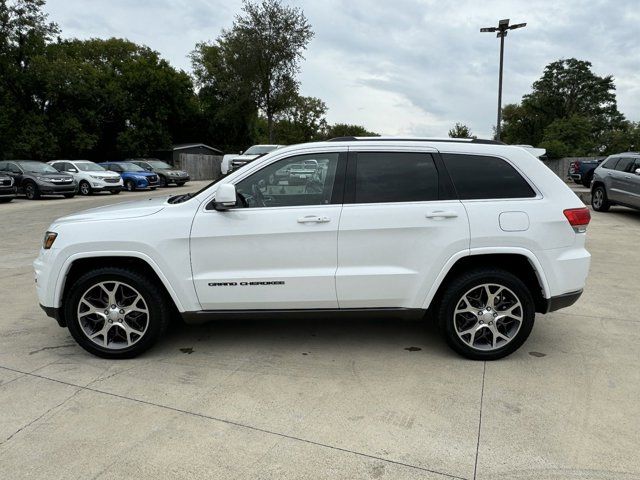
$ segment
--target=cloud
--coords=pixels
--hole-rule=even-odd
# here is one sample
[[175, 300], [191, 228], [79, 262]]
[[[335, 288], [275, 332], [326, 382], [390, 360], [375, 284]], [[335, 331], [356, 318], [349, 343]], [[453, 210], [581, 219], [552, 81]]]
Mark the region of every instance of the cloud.
[[[393, 135], [425, 135], [444, 136], [455, 122], [465, 122], [477, 135], [490, 137], [496, 114], [499, 41], [493, 35], [479, 32], [479, 27], [495, 25], [500, 18], [509, 18], [514, 22], [528, 22], [527, 27], [510, 33], [505, 42], [504, 103], [518, 102], [550, 61], [572, 57], [591, 61], [596, 74], [615, 76], [619, 107], [629, 119], [640, 120], [640, 50], [637, 33], [640, 15], [636, 0], [582, 2], [578, 0], [472, 1], [349, 0], [289, 1], [291, 5], [302, 6], [316, 34], [305, 56], [300, 77], [304, 94], [322, 98], [329, 106], [329, 122], [359, 123], [376, 132]], [[44, 8], [60, 26], [64, 37], [122, 37], [150, 46], [178, 68], [190, 70], [188, 55], [197, 42], [216, 39], [222, 29], [230, 26], [241, 5], [240, 0], [96, 0], [89, 2], [78, 0], [50, 0]]]

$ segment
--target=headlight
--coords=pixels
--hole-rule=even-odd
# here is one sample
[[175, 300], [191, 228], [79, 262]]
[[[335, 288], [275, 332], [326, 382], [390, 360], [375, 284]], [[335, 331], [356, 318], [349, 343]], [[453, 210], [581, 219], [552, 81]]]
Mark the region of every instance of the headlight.
[[103, 177], [92, 175], [88, 175], [92, 178], [98, 180], [103, 180]]
[[56, 239], [58, 234], [54, 232], [48, 231], [45, 234], [43, 242], [43, 248], [46, 249], [50, 249]]
[[50, 183], [50, 179], [46, 177], [43, 177], [37, 176], [36, 179], [42, 182]]

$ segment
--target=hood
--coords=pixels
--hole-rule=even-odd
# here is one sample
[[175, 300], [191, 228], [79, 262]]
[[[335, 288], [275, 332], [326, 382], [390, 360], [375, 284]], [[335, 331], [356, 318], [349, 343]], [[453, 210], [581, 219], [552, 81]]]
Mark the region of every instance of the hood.
[[59, 172], [32, 172], [28, 170], [24, 172], [33, 176], [40, 177], [44, 177], [53, 179], [66, 180], [73, 180], [73, 176], [67, 173]]
[[121, 177], [118, 173], [110, 171], [83, 171], [85, 172], [80, 172], [93, 176], [103, 178], [110, 178]]
[[134, 171], [126, 170], [122, 173], [130, 175], [135, 175], [148, 177], [149, 176], [154, 176], [158, 175], [154, 172], [144, 171]]
[[152, 215], [161, 211], [166, 207], [167, 197], [157, 197], [144, 200], [140, 200], [99, 207], [83, 211], [59, 218], [53, 222], [53, 226], [66, 223], [92, 221], [111, 220], [128, 219]]
[[232, 162], [234, 160], [242, 160], [246, 161], [253, 160], [262, 155], [239, 155], [232, 158], [231, 157]]

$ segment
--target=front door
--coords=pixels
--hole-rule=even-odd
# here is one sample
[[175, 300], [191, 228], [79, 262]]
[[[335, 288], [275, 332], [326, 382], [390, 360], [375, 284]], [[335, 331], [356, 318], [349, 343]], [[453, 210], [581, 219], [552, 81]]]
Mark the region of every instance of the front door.
[[[341, 211], [346, 153], [324, 151], [277, 159], [256, 171], [251, 169], [243, 176], [233, 180], [238, 194], [237, 207], [226, 211], [217, 211], [205, 204], [196, 215], [191, 232], [191, 260], [195, 288], [203, 310], [237, 310], [337, 308], [335, 273], [337, 266], [337, 234]], [[315, 160], [314, 168], [308, 168], [301, 173], [297, 167], [309, 160]]]
[[435, 150], [419, 152], [387, 151], [350, 151], [345, 201], [340, 223], [338, 246], [338, 267], [336, 282], [340, 308], [421, 308], [430, 288], [447, 260], [456, 253], [469, 251], [469, 227], [464, 207], [444, 185], [445, 174], [437, 168]]

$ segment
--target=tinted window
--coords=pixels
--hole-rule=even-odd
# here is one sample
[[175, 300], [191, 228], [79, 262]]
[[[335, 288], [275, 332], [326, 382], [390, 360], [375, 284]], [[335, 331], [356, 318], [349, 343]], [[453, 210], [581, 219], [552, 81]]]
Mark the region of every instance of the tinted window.
[[602, 168], [609, 169], [615, 169], [616, 165], [620, 159], [619, 157], [613, 157], [608, 159], [607, 159], [602, 166]]
[[621, 158], [619, 162], [616, 164], [615, 169], [616, 170], [624, 172], [630, 172], [631, 168], [634, 163], [634, 158], [630, 158], [626, 157], [628, 158]]
[[0, 171], [7, 171], [7, 162], [0, 162]]
[[438, 200], [438, 174], [431, 155], [424, 153], [385, 152], [385, 153], [371, 152], [373, 153], [357, 153], [355, 192], [355, 203], [404, 202]]
[[509, 198], [526, 198], [535, 197], [535, 192], [523, 177], [507, 162], [499, 158], [486, 156], [459, 154], [443, 154], [442, 156], [460, 199], [486, 199]]
[[237, 206], [252, 207], [270, 207], [316, 205], [329, 204], [332, 196], [339, 154], [335, 153], [320, 153], [289, 157], [271, 164], [237, 183], [235, 188], [243, 202]]

